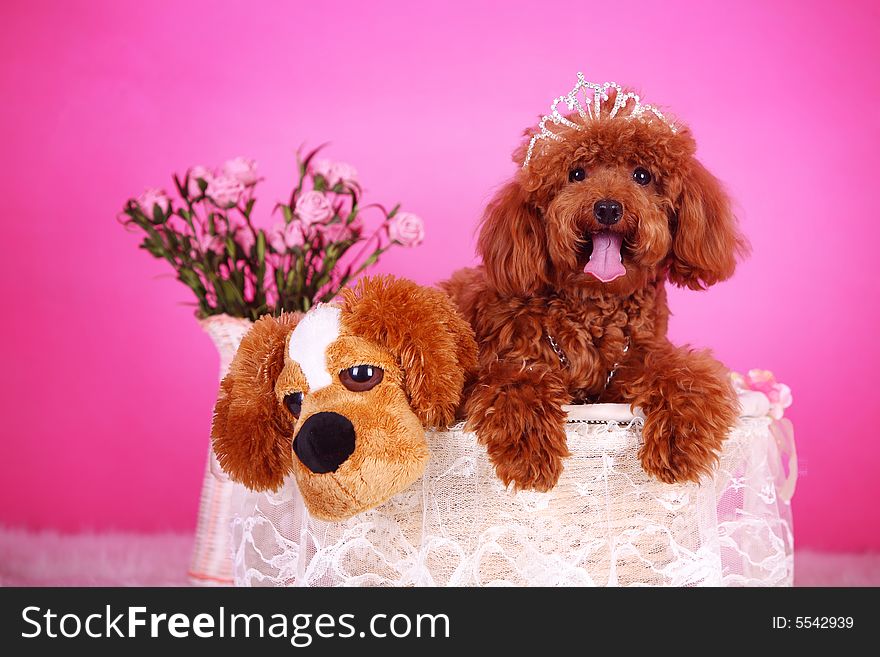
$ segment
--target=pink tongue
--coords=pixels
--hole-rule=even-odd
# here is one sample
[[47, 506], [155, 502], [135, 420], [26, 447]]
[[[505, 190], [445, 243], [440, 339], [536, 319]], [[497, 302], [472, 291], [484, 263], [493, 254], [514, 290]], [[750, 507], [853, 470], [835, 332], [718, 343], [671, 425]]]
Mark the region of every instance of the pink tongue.
[[593, 247], [589, 262], [584, 269], [585, 273], [591, 274], [603, 282], [609, 282], [626, 274], [626, 270], [622, 263], [621, 249], [622, 243], [622, 236], [618, 233], [613, 233], [609, 231], [603, 231], [592, 235]]

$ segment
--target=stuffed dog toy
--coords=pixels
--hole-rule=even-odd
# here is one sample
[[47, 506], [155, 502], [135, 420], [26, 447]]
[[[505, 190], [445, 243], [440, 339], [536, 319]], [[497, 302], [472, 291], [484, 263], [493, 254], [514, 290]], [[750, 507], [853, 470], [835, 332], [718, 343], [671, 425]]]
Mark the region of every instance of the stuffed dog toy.
[[666, 337], [668, 315], [665, 281], [696, 290], [731, 277], [737, 256], [746, 248], [720, 183], [694, 158], [695, 142], [690, 131], [614, 83], [589, 83], [581, 76], [569, 95], [561, 96], [513, 155], [520, 169], [488, 206], [477, 243], [483, 266], [457, 272], [444, 286], [475, 330], [479, 347], [479, 376], [466, 394], [465, 411], [503, 482], [544, 491], [555, 486], [567, 455], [564, 403], [624, 402], [640, 407], [646, 416], [639, 456], [645, 471], [664, 482], [695, 481], [711, 469], [739, 408], [724, 368], [707, 354], [673, 346]]
[[278, 489], [291, 472], [311, 515], [324, 520], [341, 520], [376, 506], [407, 487], [421, 475], [429, 454], [424, 433], [426, 427], [445, 427], [453, 421], [465, 380], [476, 367], [476, 346], [471, 327], [459, 316], [450, 299], [442, 292], [399, 279], [363, 278], [356, 289], [344, 289], [340, 305], [320, 304], [304, 315], [290, 313], [260, 318], [244, 338], [221, 385], [215, 409], [211, 440], [220, 465], [232, 478], [255, 490]]

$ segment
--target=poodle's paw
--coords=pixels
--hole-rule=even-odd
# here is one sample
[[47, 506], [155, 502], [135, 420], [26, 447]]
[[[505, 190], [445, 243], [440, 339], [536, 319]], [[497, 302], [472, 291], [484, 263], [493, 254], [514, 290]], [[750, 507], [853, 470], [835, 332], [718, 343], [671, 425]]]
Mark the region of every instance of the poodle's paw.
[[722, 444], [735, 420], [736, 414], [735, 407], [728, 399], [720, 398], [714, 404], [703, 400], [694, 404], [680, 404], [675, 407], [665, 405], [652, 409], [645, 409], [646, 419], [643, 431], [643, 445], [639, 453], [641, 464], [648, 474], [666, 483], [698, 482], [702, 476], [711, 474], [717, 463]]
[[[490, 459], [495, 466], [495, 473], [506, 487], [512, 483], [516, 490], [534, 490], [540, 492], [547, 492], [556, 486], [563, 470], [562, 458], [568, 455], [567, 449], [563, 452], [543, 444], [541, 440], [529, 440], [524, 436], [519, 440], [515, 439], [499, 450], [489, 446]], [[532, 446], [532, 442], [539, 443]]]
[[554, 487], [558, 481], [563, 468], [562, 459], [569, 456], [564, 428], [565, 414], [560, 405], [553, 403], [541, 403], [541, 390], [527, 387], [503, 388], [495, 393], [491, 399], [471, 399], [470, 426], [475, 429], [481, 443], [486, 445], [488, 454], [499, 478], [506, 485], [513, 483], [516, 489], [531, 489], [539, 491], [547, 491]]

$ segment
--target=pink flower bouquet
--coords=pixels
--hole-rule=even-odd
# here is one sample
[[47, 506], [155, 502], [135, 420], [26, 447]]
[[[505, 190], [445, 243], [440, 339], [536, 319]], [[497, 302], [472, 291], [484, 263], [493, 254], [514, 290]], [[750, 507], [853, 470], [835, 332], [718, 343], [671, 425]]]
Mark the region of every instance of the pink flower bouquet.
[[[399, 211], [399, 205], [388, 211], [378, 204], [360, 206], [361, 190], [356, 170], [349, 164], [315, 159], [319, 148], [298, 159], [299, 179], [288, 201], [275, 205], [282, 218], [266, 231], [252, 222], [256, 187], [260, 181], [255, 162], [239, 156], [217, 170], [194, 166], [183, 177], [174, 176], [176, 193], [173, 197], [158, 189], [147, 189], [139, 198], [126, 201], [121, 222], [145, 234], [140, 246], [155, 257], [167, 260], [177, 272], [177, 278], [195, 293], [200, 318], [223, 313], [253, 320], [264, 314], [292, 310], [306, 311], [315, 303], [329, 301], [352, 279], [377, 261], [382, 254], [394, 245], [415, 246], [422, 242], [425, 228], [417, 215]], [[362, 214], [367, 210], [380, 214], [380, 221], [368, 235]]]

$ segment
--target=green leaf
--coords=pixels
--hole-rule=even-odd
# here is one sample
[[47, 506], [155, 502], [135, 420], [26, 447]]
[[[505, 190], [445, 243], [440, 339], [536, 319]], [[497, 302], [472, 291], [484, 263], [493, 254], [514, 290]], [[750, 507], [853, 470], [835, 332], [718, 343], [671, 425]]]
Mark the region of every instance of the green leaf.
[[205, 289], [197, 275], [191, 269], [182, 268], [179, 272], [179, 279], [185, 284], [198, 293], [204, 294]]
[[152, 225], [143, 214], [139, 212], [136, 212], [129, 215], [131, 217], [131, 221], [141, 228], [148, 232], [152, 229]]
[[243, 298], [244, 282], [244, 275], [242, 271], [238, 269], [235, 269], [230, 272], [230, 277], [236, 288], [239, 295], [241, 296], [242, 302], [244, 302]]
[[327, 188], [327, 181], [319, 174], [314, 175], [314, 190], [319, 191], [325, 191]]
[[256, 293], [255, 300], [260, 300], [265, 303], [266, 299], [266, 290], [264, 289], [265, 273], [265, 265], [261, 264], [257, 269], [255, 275], [255, 285]]
[[245, 217], [249, 218], [252, 210], [256, 201], [256, 199], [255, 198], [251, 198], [247, 203], [244, 212]]
[[262, 266], [265, 262], [266, 242], [266, 237], [264, 232], [262, 229], [257, 231], [256, 248], [256, 258], [258, 265]]
[[187, 192], [186, 183], [188, 180], [188, 174], [183, 181], [175, 174], [173, 177], [174, 182], [178, 192], [182, 198], [186, 199], [188, 196]]
[[160, 258], [164, 258], [164, 250], [160, 244], [158, 244], [153, 240], [149, 238], [145, 238], [140, 247], [146, 250], [155, 257]]
[[292, 219], [292, 210], [290, 206], [283, 204], [282, 203], [281, 207], [283, 215], [284, 215], [285, 223], [290, 223]]
[[153, 205], [152, 218], [152, 222], [157, 225], [161, 225], [166, 221], [167, 217], [158, 204]]
[[295, 269], [292, 269], [288, 272], [285, 283], [285, 287], [291, 287], [296, 280], [296, 276], [297, 274]]

